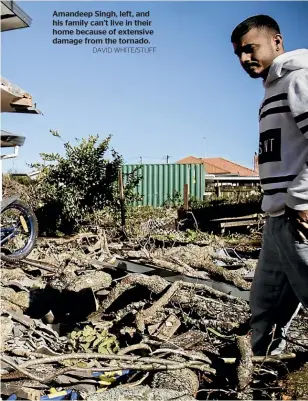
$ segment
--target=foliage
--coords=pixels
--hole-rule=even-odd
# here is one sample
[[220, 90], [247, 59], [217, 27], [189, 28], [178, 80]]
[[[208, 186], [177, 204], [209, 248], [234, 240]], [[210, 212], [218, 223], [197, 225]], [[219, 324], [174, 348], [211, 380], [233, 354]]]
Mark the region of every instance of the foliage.
[[188, 229], [186, 230], [186, 234], [188, 242], [193, 242], [197, 239], [198, 233], [196, 230]]
[[140, 169], [141, 171], [142, 167], [141, 165], [138, 167], [134, 167], [136, 168], [132, 171], [128, 173], [123, 174], [124, 195], [125, 197], [126, 206], [131, 206], [133, 202], [139, 202], [143, 200], [143, 196], [138, 194], [136, 190], [140, 182], [143, 178], [139, 171]]
[[70, 342], [75, 352], [96, 352], [104, 354], [113, 354], [119, 350], [119, 345], [117, 340], [115, 336], [110, 334], [106, 329], [101, 329], [87, 325], [82, 329], [76, 329], [70, 333]]
[[170, 208], [163, 207], [143, 206], [128, 206], [126, 210], [126, 230], [130, 237], [138, 237], [143, 235], [141, 227], [149, 220], [159, 220], [163, 219], [167, 221], [173, 221], [177, 218], [177, 214], [175, 210]]
[[33, 188], [35, 183], [29, 178], [24, 176], [13, 176], [10, 172], [2, 175], [2, 194], [3, 198], [7, 198], [14, 195], [18, 194], [21, 200], [23, 200], [29, 204], [33, 209], [36, 209], [38, 204]]
[[165, 207], [172, 207], [170, 208], [180, 207], [182, 204], [183, 206], [183, 198], [182, 194], [178, 191], [175, 190], [171, 197], [169, 194], [168, 197], [164, 204]]
[[[62, 156], [58, 153], [40, 153], [43, 163], [32, 164], [31, 167], [40, 171], [35, 187], [36, 195], [40, 200], [41, 206], [36, 212], [40, 222], [41, 233], [54, 234], [57, 230], [69, 235], [78, 230], [87, 216], [105, 208], [109, 207], [116, 211], [119, 209], [118, 178], [119, 170], [123, 162], [122, 157], [112, 148], [110, 152], [111, 156], [110, 161], [106, 156], [110, 144], [111, 136], [98, 143], [99, 137], [91, 135], [78, 141], [76, 145], [63, 141], [66, 155]], [[134, 195], [132, 189], [136, 184], [136, 179], [128, 180], [124, 193], [128, 200]], [[52, 135], [62, 140], [57, 131], [50, 131]]]
[[252, 203], [261, 202], [262, 198], [262, 193], [253, 194], [241, 193], [239, 192], [232, 195], [218, 197], [214, 195], [207, 198], [203, 200], [199, 200], [195, 198], [191, 198], [189, 201], [189, 207], [192, 209], [198, 209], [211, 207], [215, 207], [224, 205], [239, 204], [247, 204]]
[[26, 175], [10, 175], [11, 179], [18, 183], [23, 185], [26, 186], [31, 186], [32, 182], [31, 178], [25, 174]]

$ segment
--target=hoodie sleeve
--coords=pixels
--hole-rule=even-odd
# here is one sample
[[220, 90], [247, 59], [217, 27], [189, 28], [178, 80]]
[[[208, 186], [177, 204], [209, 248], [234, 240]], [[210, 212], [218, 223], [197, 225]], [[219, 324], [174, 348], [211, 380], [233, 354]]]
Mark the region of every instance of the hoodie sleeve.
[[308, 65], [305, 73], [294, 80], [290, 86], [288, 93], [288, 99], [291, 112], [296, 123], [298, 127], [304, 136], [308, 139]]
[[[294, 80], [289, 89], [288, 96], [289, 104], [294, 120], [303, 136], [308, 140], [308, 68], [305, 73]], [[286, 202], [289, 207], [295, 210], [302, 211], [308, 211], [308, 157], [301, 171], [288, 188], [288, 193]], [[306, 146], [308, 147], [308, 141]]]

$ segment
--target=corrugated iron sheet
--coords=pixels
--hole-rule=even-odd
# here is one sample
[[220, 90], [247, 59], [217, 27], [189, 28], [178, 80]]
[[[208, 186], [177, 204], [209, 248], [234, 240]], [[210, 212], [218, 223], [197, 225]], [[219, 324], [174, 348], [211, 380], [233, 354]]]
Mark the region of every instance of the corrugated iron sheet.
[[138, 187], [135, 192], [143, 197], [142, 202], [136, 202], [135, 205], [139, 205], [159, 207], [163, 206], [168, 199], [173, 198], [176, 191], [183, 196], [184, 190], [184, 185], [188, 184], [190, 197], [193, 197], [199, 200], [202, 200], [205, 189], [205, 172], [203, 164], [136, 164], [132, 165], [122, 165], [123, 181], [124, 185], [126, 184], [129, 174], [131, 174], [135, 171], [141, 179]]

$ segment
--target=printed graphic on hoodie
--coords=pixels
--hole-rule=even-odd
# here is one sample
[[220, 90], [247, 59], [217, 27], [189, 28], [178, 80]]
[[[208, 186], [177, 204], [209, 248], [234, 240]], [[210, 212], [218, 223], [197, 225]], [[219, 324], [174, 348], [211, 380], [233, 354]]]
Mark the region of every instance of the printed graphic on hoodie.
[[271, 129], [260, 133], [259, 150], [259, 165], [264, 163], [271, 162], [281, 161], [281, 128]]
[[271, 67], [267, 78], [264, 83], [265, 95], [259, 111], [259, 173], [264, 194], [262, 205], [263, 211], [273, 216], [277, 216], [283, 214], [286, 205], [297, 210], [308, 210], [308, 96], [308, 49], [300, 49], [282, 54], [275, 59]]

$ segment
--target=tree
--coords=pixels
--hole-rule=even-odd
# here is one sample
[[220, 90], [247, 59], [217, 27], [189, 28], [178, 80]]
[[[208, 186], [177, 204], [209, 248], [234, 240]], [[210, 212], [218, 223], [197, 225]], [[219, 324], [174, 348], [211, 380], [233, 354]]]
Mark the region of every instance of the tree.
[[[40, 153], [43, 163], [32, 164], [31, 167], [38, 169], [40, 173], [35, 187], [36, 193], [40, 200], [41, 206], [36, 212], [41, 223], [41, 232], [53, 233], [57, 230], [69, 234], [77, 230], [86, 216], [107, 207], [117, 208], [118, 202], [117, 186], [118, 172], [123, 162], [122, 158], [115, 150], [111, 148], [111, 160], [105, 157], [110, 145], [111, 135], [99, 143], [99, 136], [90, 135], [87, 139], [77, 140], [77, 145], [73, 145], [69, 142], [64, 142], [65, 156], [55, 153]], [[62, 139], [57, 131], [51, 131], [52, 135]], [[128, 184], [128, 191], [131, 185]]]

